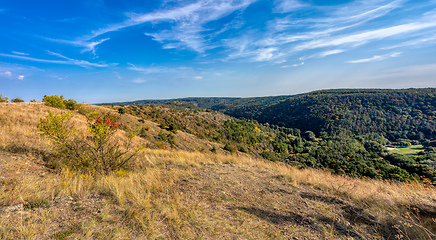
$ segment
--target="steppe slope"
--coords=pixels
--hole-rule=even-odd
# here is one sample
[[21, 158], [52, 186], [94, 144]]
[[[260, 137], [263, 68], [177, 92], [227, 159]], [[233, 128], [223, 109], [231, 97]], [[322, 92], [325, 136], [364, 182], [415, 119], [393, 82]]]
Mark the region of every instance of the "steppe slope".
[[[301, 170], [282, 164], [253, 159], [245, 155], [226, 155], [220, 149], [218, 154], [201, 153], [201, 149], [207, 149], [214, 144], [180, 132], [176, 134], [178, 144], [184, 148], [167, 150], [146, 148], [140, 152], [131, 172], [121, 171], [108, 176], [92, 176], [75, 173], [66, 170], [59, 172], [46, 167], [43, 156], [49, 150], [48, 141], [38, 134], [36, 125], [49, 109], [56, 112], [62, 111], [39, 104], [12, 103], [0, 105], [0, 239], [319, 239], [435, 239], [436, 227], [436, 189], [417, 183], [393, 183], [373, 180], [348, 178], [310, 169]], [[86, 118], [77, 113], [74, 120], [80, 128], [86, 129]], [[150, 127], [149, 134], [160, 131], [152, 122], [143, 122]], [[121, 120], [128, 124], [138, 124], [133, 117], [126, 116]], [[147, 144], [147, 139], [135, 138], [137, 144]]]

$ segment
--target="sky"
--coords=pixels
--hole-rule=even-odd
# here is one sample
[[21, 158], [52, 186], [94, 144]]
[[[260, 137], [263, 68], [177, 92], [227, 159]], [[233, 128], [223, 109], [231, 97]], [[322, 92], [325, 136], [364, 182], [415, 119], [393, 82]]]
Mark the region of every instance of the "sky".
[[0, 1], [0, 93], [11, 98], [41, 101], [44, 95], [62, 95], [80, 102], [93, 103], [189, 97], [246, 97], [288, 95], [323, 89], [348, 88], [409, 88], [436, 87], [436, 0], [209, 0], [109, 0], [73, 0], [69, 1], [41, 0]]

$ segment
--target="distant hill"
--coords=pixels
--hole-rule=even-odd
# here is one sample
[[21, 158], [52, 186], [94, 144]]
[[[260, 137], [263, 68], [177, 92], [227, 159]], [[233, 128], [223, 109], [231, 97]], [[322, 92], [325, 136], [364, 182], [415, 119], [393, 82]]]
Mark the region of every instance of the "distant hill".
[[436, 89], [423, 89], [384, 90], [374, 89], [349, 89], [318, 91], [291, 97], [271, 105], [238, 105], [223, 110], [226, 114], [240, 118], [254, 119], [260, 122], [295, 128], [305, 131], [313, 131], [318, 135], [324, 131], [330, 134], [336, 134], [343, 132], [355, 134], [380, 133], [393, 142], [401, 138], [423, 141], [425, 139], [434, 139], [436, 135]]
[[186, 98], [166, 100], [145, 100], [122, 103], [126, 104], [160, 104], [172, 101], [179, 101], [188, 103], [198, 107], [221, 111], [228, 115], [239, 118], [252, 119], [262, 123], [267, 123], [289, 128], [297, 128], [303, 132], [311, 131], [318, 135], [323, 132], [330, 134], [337, 134], [343, 132], [355, 134], [361, 134], [377, 132], [383, 135], [393, 142], [403, 138], [422, 141], [436, 138], [436, 89], [431, 88], [423, 89], [341, 89], [317, 91], [296, 95], [268, 97], [244, 98]]
[[187, 103], [200, 108], [216, 110], [226, 110], [242, 106], [269, 106], [280, 102], [294, 96], [272, 96], [270, 97], [264, 97], [242, 98], [220, 97], [199, 97], [179, 98], [171, 99], [149, 100], [140, 100], [128, 102], [103, 103], [103, 105], [108, 105], [112, 104], [119, 105], [133, 105], [156, 104], [163, 104], [176, 101], [183, 102]]

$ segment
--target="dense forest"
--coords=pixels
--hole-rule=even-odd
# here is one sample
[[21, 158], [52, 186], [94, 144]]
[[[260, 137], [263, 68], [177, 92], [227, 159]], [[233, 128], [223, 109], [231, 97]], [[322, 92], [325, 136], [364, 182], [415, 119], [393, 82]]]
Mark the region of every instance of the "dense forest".
[[[144, 100], [120, 109], [142, 118], [158, 122], [160, 126], [175, 133], [179, 130], [194, 134], [199, 137], [224, 144], [224, 149], [232, 153], [240, 151], [274, 161], [282, 161], [298, 167], [311, 167], [327, 169], [334, 173], [352, 176], [407, 181], [427, 179], [436, 180], [436, 89], [415, 89], [393, 90], [365, 89], [341, 89], [318, 91], [300, 95], [254, 98], [186, 98], [175, 101], [163, 100]], [[421, 151], [406, 154], [396, 151], [388, 150], [388, 146], [404, 148], [412, 145], [421, 146]]]

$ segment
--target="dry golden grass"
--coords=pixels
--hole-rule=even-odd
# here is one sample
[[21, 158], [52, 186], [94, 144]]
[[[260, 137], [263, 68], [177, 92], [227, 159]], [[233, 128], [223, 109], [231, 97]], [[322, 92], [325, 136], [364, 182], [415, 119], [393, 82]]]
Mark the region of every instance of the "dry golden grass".
[[[16, 152], [39, 152], [44, 151], [48, 145], [49, 141], [40, 136], [36, 127], [41, 119], [48, 115], [47, 112], [49, 110], [55, 113], [59, 113], [67, 110], [62, 110], [45, 106], [43, 103], [0, 103], [0, 149]], [[78, 114], [76, 114], [73, 119], [79, 129], [85, 129], [87, 120], [85, 116]]]
[[[108, 176], [90, 176], [65, 170], [60, 173], [54, 173], [42, 167], [40, 160], [21, 154], [0, 153], [0, 163], [8, 169], [9, 174], [2, 174], [0, 181], [0, 239], [290, 239], [294, 238], [307, 239], [435, 239], [436, 223], [432, 220], [436, 213], [436, 190], [420, 184], [409, 184], [343, 177], [312, 169], [297, 169], [281, 163], [268, 162], [247, 157], [193, 152], [144, 149], [138, 155], [131, 172], [120, 171]], [[40, 138], [36, 131], [36, 125], [49, 108], [40, 104], [0, 104], [0, 142], [2, 150], [25, 152], [46, 151], [48, 141]], [[78, 114], [74, 119], [80, 126], [86, 126], [86, 119]]]

